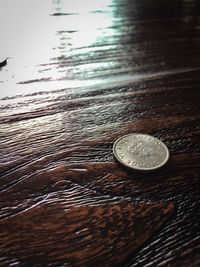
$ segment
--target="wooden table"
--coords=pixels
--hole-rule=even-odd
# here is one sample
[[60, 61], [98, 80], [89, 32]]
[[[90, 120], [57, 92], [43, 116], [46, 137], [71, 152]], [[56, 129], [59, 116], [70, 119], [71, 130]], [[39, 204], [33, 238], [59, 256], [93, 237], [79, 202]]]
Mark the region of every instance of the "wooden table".
[[[200, 266], [200, 227], [199, 146], [200, 46], [200, 8], [199, 1], [119, 0], [85, 1], [75, 0], [29, 1], [19, 0], [14, 2], [2, 0], [1, 5], [1, 28], [5, 29], [1, 42], [1, 58], [8, 57], [6, 66], [0, 68], [0, 103], [1, 107], [0, 128], [0, 266], [51, 266], [96, 267], [100, 266], [141, 267], [157, 266], [162, 267], [179, 267]], [[159, 171], [144, 174], [126, 170], [113, 159], [112, 144], [118, 137], [130, 133], [143, 133], [152, 135], [165, 142], [171, 153], [170, 162]]]

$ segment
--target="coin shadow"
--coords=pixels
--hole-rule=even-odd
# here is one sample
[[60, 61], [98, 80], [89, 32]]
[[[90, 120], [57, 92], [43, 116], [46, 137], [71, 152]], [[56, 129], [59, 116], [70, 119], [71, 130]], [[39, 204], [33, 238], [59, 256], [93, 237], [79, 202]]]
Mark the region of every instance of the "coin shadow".
[[127, 178], [132, 180], [139, 181], [147, 181], [151, 182], [153, 181], [155, 182], [167, 177], [170, 173], [170, 171], [172, 164], [171, 160], [168, 161], [165, 165], [158, 169], [145, 171], [137, 170], [132, 169], [126, 166], [121, 165], [116, 159], [115, 159], [120, 169], [126, 172], [128, 177]]

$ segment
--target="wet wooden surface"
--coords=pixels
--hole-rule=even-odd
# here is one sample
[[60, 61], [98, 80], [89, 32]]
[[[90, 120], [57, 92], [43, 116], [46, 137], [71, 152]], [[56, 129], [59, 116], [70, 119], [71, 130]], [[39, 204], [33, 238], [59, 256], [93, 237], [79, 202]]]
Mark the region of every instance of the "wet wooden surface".
[[[1, 108], [0, 129], [0, 266], [64, 266], [91, 267], [95, 266], [122, 267], [178, 267], [200, 266], [200, 210], [199, 161], [200, 33], [200, 7], [198, 1], [131, 1], [127, 0], [77, 1], [28, 1], [18, 0], [16, 6], [8, 0], [1, 2], [1, 25], [6, 25], [5, 34], [1, 40], [1, 55], [2, 61], [7, 57], [7, 64], [1, 64], [0, 73], [0, 104]], [[143, 174], [126, 170], [115, 161], [112, 154], [112, 143], [121, 135], [134, 132], [151, 134], [165, 142], [169, 148], [171, 155], [169, 163], [158, 172]]]

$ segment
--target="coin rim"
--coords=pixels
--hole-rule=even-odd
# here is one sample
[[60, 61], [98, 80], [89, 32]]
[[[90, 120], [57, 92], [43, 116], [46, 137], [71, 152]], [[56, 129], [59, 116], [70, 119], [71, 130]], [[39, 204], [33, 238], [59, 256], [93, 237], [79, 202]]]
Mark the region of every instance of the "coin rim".
[[[140, 171], [149, 171], [156, 170], [160, 168], [166, 164], [168, 162], [170, 154], [169, 151], [168, 147], [159, 139], [151, 135], [146, 134], [134, 133], [129, 133], [131, 134], [127, 134], [120, 137], [114, 142], [113, 147], [113, 153], [116, 159], [123, 165], [131, 169], [137, 170]], [[160, 164], [154, 167], [148, 168], [142, 168], [133, 166], [133, 167], [127, 164], [120, 159], [115, 151], [116, 151], [116, 146], [119, 141], [124, 138], [128, 136], [132, 136], [134, 135], [140, 135], [153, 138], [160, 142], [162, 144], [166, 151], [167, 155], [166, 154], [166, 159]]]

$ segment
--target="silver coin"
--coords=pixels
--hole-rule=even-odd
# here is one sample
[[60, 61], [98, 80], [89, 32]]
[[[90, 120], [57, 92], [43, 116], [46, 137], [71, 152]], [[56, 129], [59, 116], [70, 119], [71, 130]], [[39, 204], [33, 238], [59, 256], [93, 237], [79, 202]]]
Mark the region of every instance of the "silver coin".
[[143, 171], [148, 171], [155, 170], [165, 165], [169, 158], [169, 151], [167, 147], [163, 142], [156, 138], [152, 136], [144, 134], [129, 134], [124, 136], [123, 136], [116, 140], [113, 146], [113, 152], [116, 159], [122, 164], [132, 169]]

